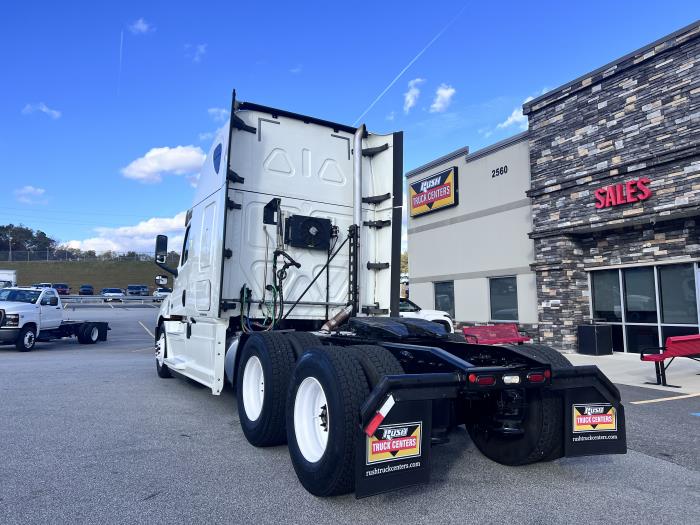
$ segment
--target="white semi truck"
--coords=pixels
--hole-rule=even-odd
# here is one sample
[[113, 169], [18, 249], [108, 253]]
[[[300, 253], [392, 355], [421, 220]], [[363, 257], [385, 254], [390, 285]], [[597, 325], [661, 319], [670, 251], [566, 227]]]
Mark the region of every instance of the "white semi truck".
[[0, 269], [0, 288], [15, 286], [17, 285], [16, 270]]
[[249, 443], [259, 447], [287, 444], [293, 466], [303, 486], [314, 495], [327, 496], [354, 491], [360, 497], [429, 481], [431, 446], [458, 425], [465, 425], [478, 449], [493, 460], [512, 466], [569, 456], [626, 452], [624, 409], [617, 388], [595, 367], [574, 367], [558, 351], [539, 345], [474, 345], [432, 321], [399, 317], [400, 242], [402, 209], [403, 136], [400, 132], [382, 135], [358, 128], [237, 100], [234, 92], [228, 129], [218, 134], [205, 161], [192, 207], [186, 214], [184, 241], [178, 268], [166, 267], [167, 237], [157, 236], [156, 263], [175, 277], [172, 293], [162, 302], [155, 333], [156, 370], [163, 379], [176, 372], [207, 386], [217, 396], [228, 381], [235, 388], [240, 425]]

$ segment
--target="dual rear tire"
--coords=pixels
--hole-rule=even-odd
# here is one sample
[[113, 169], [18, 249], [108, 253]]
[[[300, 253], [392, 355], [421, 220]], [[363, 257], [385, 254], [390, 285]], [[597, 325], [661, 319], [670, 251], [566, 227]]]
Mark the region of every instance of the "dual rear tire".
[[352, 347], [322, 346], [315, 336], [291, 342], [289, 338], [292, 334], [258, 333], [251, 336], [245, 343], [239, 360], [236, 387], [239, 418], [243, 432], [249, 442], [256, 446], [272, 446], [287, 442], [293, 466], [302, 485], [311, 493], [318, 496], [331, 496], [351, 492], [354, 488], [355, 457], [358, 437], [358, 413], [369, 392], [384, 376], [403, 373], [401, 365], [388, 351], [379, 346], [363, 345]]

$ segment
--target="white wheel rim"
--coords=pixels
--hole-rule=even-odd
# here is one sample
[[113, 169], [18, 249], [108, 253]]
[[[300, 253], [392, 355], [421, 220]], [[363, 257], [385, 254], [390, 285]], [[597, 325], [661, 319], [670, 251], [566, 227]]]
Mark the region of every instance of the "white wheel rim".
[[165, 336], [162, 332], [156, 344], [156, 357], [159, 367], [163, 365], [164, 358], [165, 342]]
[[27, 348], [31, 347], [34, 341], [35, 336], [34, 335], [31, 331], [29, 331], [25, 334], [24, 339], [24, 344], [25, 348]]
[[261, 363], [257, 356], [251, 356], [246, 363], [243, 374], [242, 389], [244, 410], [246, 415], [250, 421], [256, 421], [259, 417], [262, 410], [264, 398], [264, 376]]
[[97, 341], [99, 333], [99, 331], [97, 327], [93, 327], [91, 331], [90, 336], [92, 341]]
[[328, 441], [329, 415], [326, 397], [322, 385], [313, 377], [307, 377], [302, 381], [296, 393], [294, 408], [294, 428], [297, 444], [304, 458], [311, 463], [317, 462], [323, 455], [326, 449]]

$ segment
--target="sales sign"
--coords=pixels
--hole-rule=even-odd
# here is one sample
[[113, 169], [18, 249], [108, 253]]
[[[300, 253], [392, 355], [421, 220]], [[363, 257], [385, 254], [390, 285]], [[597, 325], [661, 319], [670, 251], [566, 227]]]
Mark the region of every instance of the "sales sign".
[[595, 190], [594, 194], [596, 202], [595, 207], [600, 209], [647, 200], [652, 195], [652, 191], [648, 187], [651, 183], [651, 179], [644, 177], [637, 179], [633, 179], [620, 184], [606, 186]]
[[430, 176], [409, 184], [410, 212], [411, 218], [441, 209], [447, 208], [458, 204], [457, 173], [457, 167], [455, 166], [437, 174]]

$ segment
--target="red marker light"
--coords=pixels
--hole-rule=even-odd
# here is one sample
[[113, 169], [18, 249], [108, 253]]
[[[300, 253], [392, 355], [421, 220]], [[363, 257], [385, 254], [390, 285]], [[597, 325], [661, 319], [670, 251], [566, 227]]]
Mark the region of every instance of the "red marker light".
[[475, 383], [476, 381], [476, 374], [472, 373], [468, 375], [468, 379], [470, 383]]
[[551, 370], [548, 369], [544, 371], [544, 376], [547, 380], [548, 379], [551, 377]]
[[495, 384], [497, 379], [493, 376], [477, 376], [476, 379], [476, 384], [482, 386], [491, 386]]
[[546, 373], [534, 372], [533, 373], [529, 373], [527, 376], [528, 381], [532, 383], [540, 383], [544, 382], [546, 377]]

